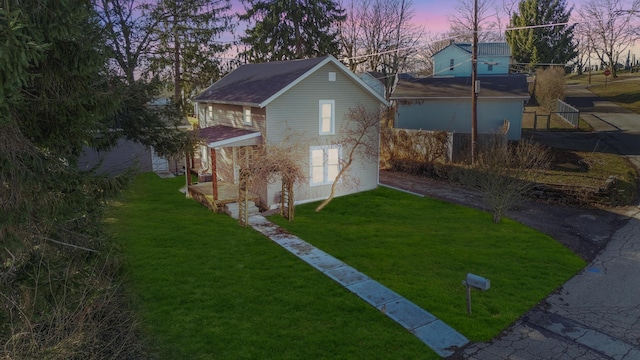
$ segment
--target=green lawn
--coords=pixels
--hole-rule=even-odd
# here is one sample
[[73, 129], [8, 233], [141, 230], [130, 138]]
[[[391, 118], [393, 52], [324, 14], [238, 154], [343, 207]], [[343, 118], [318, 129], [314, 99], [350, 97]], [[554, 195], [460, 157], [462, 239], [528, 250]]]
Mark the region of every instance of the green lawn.
[[[112, 207], [107, 221], [126, 258], [127, 286], [136, 301], [145, 333], [148, 337], [153, 358], [166, 359], [338, 359], [343, 358], [434, 359], [438, 356], [411, 334], [348, 291], [253, 230], [239, 227], [236, 221], [224, 215], [216, 215], [176, 191], [184, 183], [182, 178], [161, 180], [152, 173], [139, 176], [130, 190]], [[373, 191], [336, 199], [320, 213], [313, 212], [314, 204], [297, 206], [295, 222], [289, 223], [276, 216], [271, 218], [321, 249], [341, 259], [431, 312], [473, 340], [489, 340], [585, 265], [580, 259], [551, 239], [507, 219], [500, 225], [493, 224], [489, 214], [384, 188]], [[467, 316], [463, 280], [467, 271], [490, 278], [492, 286], [487, 292], [473, 291], [473, 314]]]
[[[551, 238], [511, 220], [504, 218], [501, 224], [493, 224], [490, 214], [469, 208], [431, 199], [418, 197], [386, 188], [380, 188], [374, 191], [338, 198], [318, 214], [314, 210], [316, 204], [308, 204], [296, 207], [295, 221], [290, 223], [278, 216], [271, 217], [272, 221], [368, 275], [432, 313], [474, 341], [485, 341], [492, 338], [563, 283], [584, 266], [583, 261]], [[472, 316], [466, 315], [465, 288], [461, 283], [467, 272], [490, 278], [492, 288], [486, 292], [474, 291], [472, 295], [473, 311]]]
[[603, 99], [613, 102], [634, 112], [640, 114], [640, 81], [627, 81], [615, 80], [606, 85], [600, 84], [589, 87], [589, 90]]
[[161, 180], [154, 174], [146, 174], [139, 177], [124, 197], [111, 208], [107, 221], [126, 258], [127, 287], [136, 301], [144, 331], [149, 340], [151, 357], [157, 359], [439, 359], [437, 355], [411, 334], [348, 291], [253, 230], [239, 227], [236, 221], [225, 215], [216, 215], [177, 191], [183, 184], [182, 178]]

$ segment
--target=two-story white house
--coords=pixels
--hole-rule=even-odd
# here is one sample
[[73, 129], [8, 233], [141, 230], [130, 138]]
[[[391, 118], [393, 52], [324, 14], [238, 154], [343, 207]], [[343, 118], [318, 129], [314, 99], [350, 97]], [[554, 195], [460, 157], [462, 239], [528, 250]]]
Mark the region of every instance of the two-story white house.
[[[296, 204], [327, 198], [345, 152], [341, 131], [349, 120], [347, 114], [349, 109], [359, 105], [376, 112], [389, 104], [382, 95], [375, 91], [336, 59], [330, 55], [319, 58], [260, 63], [243, 65], [208, 88], [194, 98], [201, 136], [204, 140], [201, 167], [212, 173], [212, 180], [233, 183], [238, 183], [238, 147], [264, 144], [281, 145], [285, 142], [296, 142], [301, 153], [291, 155], [298, 159], [307, 176], [306, 183], [296, 184], [294, 189]], [[336, 196], [377, 188], [378, 181], [378, 158], [366, 160], [361, 160], [351, 166], [348, 176], [356, 179], [357, 186], [338, 186]], [[279, 203], [282, 189], [281, 182], [277, 181], [257, 190], [260, 208], [273, 208]]]

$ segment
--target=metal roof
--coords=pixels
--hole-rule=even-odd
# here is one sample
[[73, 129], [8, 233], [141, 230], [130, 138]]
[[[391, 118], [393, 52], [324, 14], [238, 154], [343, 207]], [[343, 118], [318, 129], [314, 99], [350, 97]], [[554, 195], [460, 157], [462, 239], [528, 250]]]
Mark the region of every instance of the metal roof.
[[[479, 42], [478, 45], [478, 56], [511, 56], [511, 48], [507, 42]], [[450, 47], [450, 46], [454, 46], [470, 54], [471, 54], [472, 50], [472, 43], [456, 43], [454, 42], [432, 55], [432, 57], [437, 54]]]
[[[482, 42], [478, 44], [478, 56], [511, 56], [511, 50], [509, 44], [506, 42]], [[472, 52], [472, 43], [455, 43], [453, 44], [470, 53]]]

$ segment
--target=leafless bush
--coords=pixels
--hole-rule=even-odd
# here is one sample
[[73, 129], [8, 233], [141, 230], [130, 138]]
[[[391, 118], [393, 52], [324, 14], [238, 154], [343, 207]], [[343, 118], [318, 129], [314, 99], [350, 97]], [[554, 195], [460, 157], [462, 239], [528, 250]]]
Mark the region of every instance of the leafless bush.
[[293, 191], [295, 183], [302, 183], [307, 181], [305, 174], [302, 169], [298, 153], [302, 155], [304, 146], [297, 141], [293, 140], [294, 136], [288, 136], [281, 143], [276, 145], [270, 144], [264, 144], [257, 147], [252, 150], [248, 161], [240, 161], [240, 168], [241, 178], [246, 176], [251, 183], [251, 188], [258, 189], [265, 188], [270, 184], [279, 179], [283, 182], [283, 192], [287, 192], [288, 195], [285, 200], [284, 193], [281, 199], [281, 214], [290, 220], [293, 220], [294, 214], [294, 196]]
[[559, 66], [545, 68], [536, 70], [536, 79], [534, 95], [539, 105], [544, 111], [551, 112], [555, 111], [556, 107], [557, 99], [564, 99], [565, 80], [564, 79], [564, 68]]
[[444, 132], [398, 129], [387, 129], [382, 129], [381, 138], [381, 167], [385, 168], [389, 168], [394, 161], [402, 161], [409, 160], [418, 163], [444, 163], [448, 161], [449, 153], [449, 141], [448, 134]]
[[493, 142], [481, 147], [475, 164], [461, 171], [458, 176], [458, 180], [464, 184], [477, 189], [481, 192], [485, 202], [493, 214], [493, 221], [498, 224], [506, 211], [523, 199], [535, 184], [536, 169], [540, 169], [548, 167], [551, 159], [549, 151], [541, 145], [528, 140], [522, 140], [516, 144], [506, 144], [500, 141]]
[[448, 179], [451, 168], [449, 150], [449, 135], [445, 132], [426, 131], [422, 130], [392, 129], [383, 129], [381, 133], [381, 145], [380, 164], [381, 168], [435, 178]]
[[[4, 324], [1, 335], [0, 359], [131, 359], [142, 358], [144, 354], [136, 329], [137, 325], [135, 317], [121, 287], [113, 280], [118, 270], [112, 258], [87, 259], [87, 254], [70, 256], [58, 252], [54, 246], [43, 243], [29, 253], [14, 260], [18, 276], [1, 284], [0, 302], [3, 311], [1, 317]], [[93, 264], [87, 267], [85, 260]]]

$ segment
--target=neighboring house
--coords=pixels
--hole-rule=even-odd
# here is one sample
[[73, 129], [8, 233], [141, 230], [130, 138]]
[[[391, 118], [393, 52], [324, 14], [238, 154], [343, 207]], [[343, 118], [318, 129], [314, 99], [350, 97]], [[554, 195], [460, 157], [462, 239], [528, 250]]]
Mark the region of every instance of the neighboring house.
[[371, 71], [367, 72], [364, 72], [358, 75], [362, 81], [363, 81], [381, 96], [385, 96], [386, 88], [384, 80], [384, 75], [380, 72], [376, 72]]
[[[471, 133], [471, 82], [469, 77], [454, 77], [450, 78], [400, 78], [390, 99], [396, 104], [395, 128], [434, 130], [464, 133]], [[505, 119], [509, 122], [507, 136], [509, 140], [519, 140], [521, 136], [523, 106], [529, 98], [527, 79], [525, 75], [482, 76], [478, 78], [480, 83], [478, 95], [477, 110], [478, 133], [496, 133], [505, 129]]]
[[[472, 115], [471, 53], [472, 49], [470, 44], [453, 43], [432, 56], [435, 76], [426, 78], [400, 75], [390, 99], [395, 105], [394, 127], [399, 128], [444, 131], [462, 133], [471, 133], [472, 129], [471, 119]], [[530, 99], [526, 75], [508, 74], [510, 59], [510, 49], [508, 43], [478, 43], [477, 110], [477, 129], [479, 133], [489, 133], [506, 132], [508, 140], [517, 140], [521, 139], [522, 119], [525, 103]]]
[[[466, 43], [458, 43], [452, 42], [452, 43], [432, 56], [434, 77], [462, 77], [471, 76], [472, 66], [472, 44]], [[509, 67], [511, 60], [511, 50], [507, 42], [489, 42], [487, 43], [478, 43], [477, 60], [477, 73], [479, 76], [486, 75], [505, 75], [509, 73]]]
[[[238, 156], [240, 147], [262, 144], [281, 145], [288, 141], [297, 143], [302, 154], [291, 154], [300, 159], [302, 167], [309, 177], [307, 183], [296, 184], [294, 191], [296, 204], [322, 199], [327, 197], [345, 151], [342, 147], [340, 130], [347, 125], [346, 111], [357, 105], [376, 110], [388, 103], [385, 99], [332, 56], [319, 58], [250, 64], [239, 67], [194, 98], [200, 130], [200, 136], [205, 140], [206, 148], [201, 150], [201, 167], [212, 173], [213, 181], [238, 183]], [[375, 188], [378, 182], [378, 158], [351, 165], [349, 176], [357, 179], [358, 187], [338, 186], [337, 196]], [[277, 181], [261, 189], [257, 189], [261, 208], [273, 208], [279, 203], [281, 195], [281, 183]]]
[[[112, 175], [121, 174], [132, 168], [141, 173], [153, 171], [157, 173], [178, 173], [182, 171], [184, 167], [184, 159], [170, 159], [160, 156], [155, 152], [153, 147], [148, 147], [137, 142], [123, 138], [118, 140], [117, 144], [111, 149], [104, 151], [98, 151], [89, 147], [85, 147], [82, 154], [79, 159], [79, 167], [83, 170], [88, 170], [98, 166], [97, 172]], [[166, 95], [156, 99], [147, 106], [154, 107], [164, 106], [170, 103], [170, 96]], [[184, 131], [193, 129], [192, 121], [190, 117], [182, 119], [178, 128]]]

